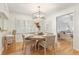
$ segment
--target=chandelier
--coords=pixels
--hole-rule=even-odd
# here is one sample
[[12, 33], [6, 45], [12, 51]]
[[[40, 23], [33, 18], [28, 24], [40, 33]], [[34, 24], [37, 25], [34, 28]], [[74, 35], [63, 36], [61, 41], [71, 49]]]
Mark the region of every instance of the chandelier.
[[40, 32], [40, 26], [41, 28], [40, 24], [40, 21], [43, 19], [45, 19], [45, 14], [44, 13], [40, 11], [40, 6], [38, 6], [38, 12], [33, 13], [33, 16], [34, 22], [36, 26], [39, 30]]
[[38, 6], [38, 12], [33, 13], [32, 16], [34, 20], [34, 21], [38, 22], [43, 19], [45, 19], [45, 14], [44, 13], [40, 11], [40, 6]]

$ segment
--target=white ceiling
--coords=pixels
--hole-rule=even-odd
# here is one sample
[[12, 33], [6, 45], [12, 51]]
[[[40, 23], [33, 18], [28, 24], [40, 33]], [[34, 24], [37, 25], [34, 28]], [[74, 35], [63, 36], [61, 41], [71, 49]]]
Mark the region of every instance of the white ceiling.
[[71, 6], [75, 5], [77, 4], [71, 3], [9, 3], [8, 5], [10, 13], [11, 12], [24, 13], [24, 14], [31, 15], [35, 12], [38, 11], [38, 6], [40, 6], [40, 8], [41, 12], [46, 13], [44, 14], [49, 15], [52, 11], [52, 13], [63, 9], [67, 8]]

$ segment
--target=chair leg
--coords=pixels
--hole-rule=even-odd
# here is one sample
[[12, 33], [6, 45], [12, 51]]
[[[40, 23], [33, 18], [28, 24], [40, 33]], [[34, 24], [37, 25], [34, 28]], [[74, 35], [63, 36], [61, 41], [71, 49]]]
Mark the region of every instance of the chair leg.
[[52, 51], [51, 49], [52, 53], [53, 54], [55, 55], [55, 50], [53, 45], [52, 47]]
[[26, 51], [26, 47], [24, 43], [22, 46], [22, 51], [24, 55]]
[[38, 45], [38, 52], [39, 50], [39, 43]]
[[54, 50], [54, 56], [56, 51], [55, 50], [55, 45], [53, 46]]
[[33, 51], [33, 47], [36, 45], [34, 44], [32, 46], [31, 44], [31, 49], [30, 49], [32, 53]]
[[26, 50], [27, 46], [25, 46], [24, 49], [24, 56], [26, 54]]
[[25, 47], [24, 43], [22, 46], [22, 50], [24, 54]]
[[36, 48], [37, 42], [36, 40], [35, 47], [35, 52], [37, 48], [37, 46]]
[[54, 49], [54, 56], [55, 54], [56, 50], [55, 52], [55, 46]]
[[36, 44], [35, 42], [34, 49], [36, 52]]
[[46, 48], [44, 48], [44, 55], [46, 55]]
[[25, 53], [23, 54], [30, 55], [32, 54], [31, 48], [31, 45], [29, 45], [25, 47], [25, 52], [24, 50]]
[[24, 48], [24, 42], [22, 45], [22, 51]]
[[22, 47], [22, 51], [24, 55], [25, 53], [25, 47]]

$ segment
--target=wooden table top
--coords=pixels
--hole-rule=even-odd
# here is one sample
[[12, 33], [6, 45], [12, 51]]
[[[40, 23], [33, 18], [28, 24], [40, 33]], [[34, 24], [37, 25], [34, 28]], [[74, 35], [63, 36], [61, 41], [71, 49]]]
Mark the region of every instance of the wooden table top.
[[[39, 40], [44, 39], [46, 38], [42, 35], [32, 35], [34, 36], [29, 36], [28, 38], [32, 40]], [[26, 37], [26, 38], [27, 38], [28, 37]]]

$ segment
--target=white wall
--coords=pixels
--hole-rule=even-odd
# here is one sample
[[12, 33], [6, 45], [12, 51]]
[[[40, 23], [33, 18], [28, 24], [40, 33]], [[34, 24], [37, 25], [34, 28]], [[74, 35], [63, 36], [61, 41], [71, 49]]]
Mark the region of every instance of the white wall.
[[73, 47], [75, 50], [79, 50], [79, 5], [75, 8], [76, 10], [74, 11], [76, 11], [74, 15], [75, 16], [74, 19], [74, 36], [73, 43]]
[[53, 14], [49, 16], [46, 21], [48, 24], [48, 29], [47, 27], [48, 32], [53, 33], [56, 35], [56, 16]]

